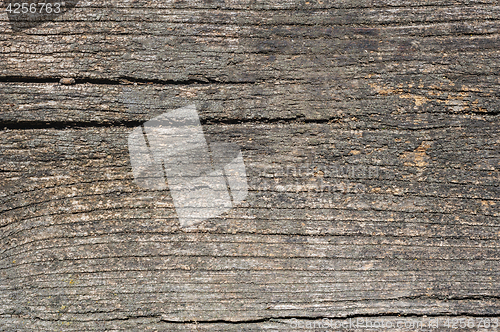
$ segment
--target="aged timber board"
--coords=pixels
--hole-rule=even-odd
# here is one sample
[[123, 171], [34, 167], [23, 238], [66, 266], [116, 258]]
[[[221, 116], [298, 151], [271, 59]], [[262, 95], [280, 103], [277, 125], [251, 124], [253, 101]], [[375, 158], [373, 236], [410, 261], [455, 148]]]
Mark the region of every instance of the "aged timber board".
[[[5, 2], [0, 24], [0, 331], [215, 331], [368, 330], [358, 321], [375, 320], [387, 331], [428, 329], [441, 330], [497, 330], [500, 316], [500, 126], [500, 6], [497, 1], [355, 0], [325, 1], [82, 1], [30, 23], [14, 19]], [[188, 228], [180, 225], [173, 191], [142, 188], [134, 179], [128, 139], [133, 130], [152, 118], [187, 105], [195, 105], [206, 141], [237, 144], [245, 165], [248, 195], [229, 211]]]

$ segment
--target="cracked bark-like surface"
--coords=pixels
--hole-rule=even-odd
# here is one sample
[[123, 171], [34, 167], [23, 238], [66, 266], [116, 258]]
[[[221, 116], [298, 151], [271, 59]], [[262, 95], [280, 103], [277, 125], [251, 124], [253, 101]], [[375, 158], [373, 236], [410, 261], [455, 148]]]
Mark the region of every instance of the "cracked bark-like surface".
[[[80, 2], [62, 15], [32, 27], [0, 18], [0, 331], [270, 331], [312, 328], [324, 319], [340, 323], [359, 318], [393, 322], [402, 318], [500, 318], [500, 190], [499, 186], [500, 142], [500, 7], [497, 1], [354, 0], [326, 1], [239, 1], [100, 1]], [[167, 111], [192, 104], [196, 104], [207, 140], [237, 143], [243, 153], [249, 188], [248, 198], [229, 212], [188, 229], [180, 227], [170, 192], [141, 189], [133, 180], [126, 138], [133, 128]], [[76, 84], [61, 85], [59, 78], [75, 78]], [[440, 324], [439, 331], [458, 330]], [[466, 330], [480, 330], [477, 323]], [[367, 330], [353, 325], [350, 330]]]

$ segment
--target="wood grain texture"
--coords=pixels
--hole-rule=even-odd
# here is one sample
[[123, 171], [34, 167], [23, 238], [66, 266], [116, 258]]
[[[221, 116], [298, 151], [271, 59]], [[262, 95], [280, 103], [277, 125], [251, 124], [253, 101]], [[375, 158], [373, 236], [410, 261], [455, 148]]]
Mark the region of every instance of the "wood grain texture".
[[[497, 1], [431, 1], [381, 0], [299, 1], [267, 1], [82, 1], [59, 17], [31, 28], [11, 25], [4, 14], [0, 22], [0, 331], [296, 331], [296, 324], [319, 324], [322, 320], [375, 319], [387, 322], [403, 319], [499, 318], [500, 314], [500, 201], [499, 52], [500, 7]], [[162, 113], [195, 103], [208, 142], [232, 142], [242, 148], [250, 194], [235, 209], [190, 229], [180, 227], [170, 192], [141, 189], [134, 183], [126, 139], [133, 128]], [[59, 78], [75, 78], [77, 84], [61, 85]], [[440, 325], [440, 331], [457, 330]], [[466, 330], [483, 330], [476, 325]]]

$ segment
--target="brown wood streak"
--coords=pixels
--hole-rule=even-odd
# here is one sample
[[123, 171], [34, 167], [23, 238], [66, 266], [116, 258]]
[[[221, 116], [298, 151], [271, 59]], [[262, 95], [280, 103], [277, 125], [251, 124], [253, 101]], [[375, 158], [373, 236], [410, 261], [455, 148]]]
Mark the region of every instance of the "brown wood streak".
[[[0, 217], [0, 331], [222, 330], [227, 331], [293, 330], [294, 318], [317, 323], [324, 318], [355, 318], [392, 320], [403, 317], [470, 318], [500, 316], [499, 129], [499, 52], [500, 8], [496, 1], [367, 1], [295, 1], [252, 1], [84, 2], [58, 17], [35, 28], [12, 31], [5, 16], [0, 17]], [[126, 139], [132, 128], [166, 111], [195, 103], [208, 141], [234, 142], [242, 149], [250, 191], [245, 201], [224, 215], [205, 221], [191, 231], [180, 228], [169, 191], [142, 190], [133, 181]], [[63, 85], [57, 83], [61, 77], [74, 77], [77, 84]]]

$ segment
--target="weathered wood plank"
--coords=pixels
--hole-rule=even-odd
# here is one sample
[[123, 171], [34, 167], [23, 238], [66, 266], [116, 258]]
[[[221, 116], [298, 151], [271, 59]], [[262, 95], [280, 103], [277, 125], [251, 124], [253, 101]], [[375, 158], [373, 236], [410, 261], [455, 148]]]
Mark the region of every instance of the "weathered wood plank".
[[[137, 6], [125, 8], [111, 4], [101, 7], [85, 3], [62, 16], [67, 21], [59, 21], [31, 29], [29, 33], [9, 31], [7, 23], [0, 37], [0, 59], [3, 64], [0, 75], [6, 77], [24, 76], [43, 78], [70, 76], [91, 79], [128, 79], [174, 81], [259, 82], [271, 80], [329, 81], [343, 77], [364, 76], [383, 71], [402, 73], [406, 72], [444, 75], [458, 72], [479, 75], [498, 71], [498, 22], [500, 8], [496, 3], [480, 4], [470, 2], [466, 4], [379, 8], [298, 10], [293, 13], [289, 10], [168, 9]], [[78, 33], [74, 32], [74, 24], [78, 24]]]
[[[205, 127], [208, 140], [233, 141], [243, 148], [251, 193], [243, 204], [224, 216], [207, 221], [191, 234], [179, 229], [169, 192], [140, 190], [132, 181], [125, 138], [131, 129], [123, 127], [106, 128], [11, 130], [2, 132], [3, 195], [2, 200], [2, 312], [60, 321], [97, 321], [144, 315], [172, 320], [250, 320], [264, 317], [335, 316], [386, 314], [396, 311], [408, 314], [427, 314], [471, 312], [479, 315], [498, 311], [499, 228], [498, 219], [498, 126], [487, 119], [462, 119], [462, 128], [419, 130], [350, 131], [335, 124], [267, 124], [213, 125]], [[321, 171], [325, 183], [346, 185], [329, 192], [312, 185]], [[31, 302], [19, 310], [16, 298], [29, 298]]]
[[[214, 84], [162, 85], [155, 84], [117, 85], [81, 84], [66, 86], [55, 83], [38, 84], [34, 83], [0, 83], [0, 97], [4, 101], [0, 106], [0, 120], [4, 126], [20, 127], [24, 122], [29, 126], [59, 126], [90, 123], [96, 125], [136, 125], [169, 110], [191, 104], [197, 105], [201, 119], [204, 123], [287, 121], [334, 121], [354, 129], [408, 128], [423, 129], [444, 126], [458, 126], [470, 116], [481, 119], [480, 115], [497, 114], [500, 107], [499, 93], [500, 87], [495, 76], [486, 77], [466, 76], [443, 81], [437, 77], [431, 78], [425, 75], [401, 76], [389, 82], [380, 74], [371, 78], [344, 80], [347, 88], [342, 88], [337, 82], [314, 84], [282, 83], [240, 84]], [[488, 122], [496, 122], [496, 118], [492, 117]]]
[[[411, 329], [437, 329], [436, 323], [440, 331], [458, 331], [462, 330], [473, 331], [485, 331], [484, 324], [488, 324], [489, 330], [493, 330], [499, 317], [490, 317], [483, 319], [477, 317], [463, 316], [451, 317], [447, 316], [427, 317], [409, 317], [393, 316], [376, 318], [363, 316], [341, 319], [320, 318], [316, 319], [267, 319], [255, 322], [208, 322], [194, 320], [186, 323], [169, 321], [165, 318], [144, 315], [120, 320], [103, 320], [98, 326], [88, 322], [68, 321], [60, 322], [57, 326], [67, 331], [99, 331], [103, 330], [110, 331], [127, 331], [133, 329], [154, 329], [160, 331], [277, 331], [285, 330], [290, 331], [304, 331], [304, 329], [345, 329], [349, 331], [365, 331], [370, 327], [376, 326], [377, 330], [386, 332], [393, 331], [407, 331]], [[6, 327], [13, 329], [23, 329], [27, 326], [35, 328], [39, 331], [52, 331], [54, 324], [48, 321], [37, 321], [32, 323], [24, 318], [12, 318], [6, 321]], [[460, 324], [468, 324], [473, 327], [459, 328]]]
[[[30, 28], [0, 15], [0, 136], [0, 331], [40, 331], [222, 330], [226, 331], [297, 330], [293, 324], [319, 323], [323, 317], [339, 323], [345, 317], [391, 321], [402, 317], [441, 318], [440, 331], [455, 330], [442, 324], [448, 318], [500, 317], [500, 233], [499, 48], [500, 8], [497, 0], [457, 0], [221, 1], [140, 1], [82, 1], [64, 14]], [[196, 104], [207, 140], [233, 142], [242, 148], [250, 191], [247, 199], [230, 211], [190, 229], [180, 227], [170, 192], [140, 189], [133, 181], [126, 139], [132, 128], [166, 111], [190, 104]], [[76, 77], [75, 85], [57, 84], [60, 77]], [[467, 330], [485, 330], [476, 325]]]

